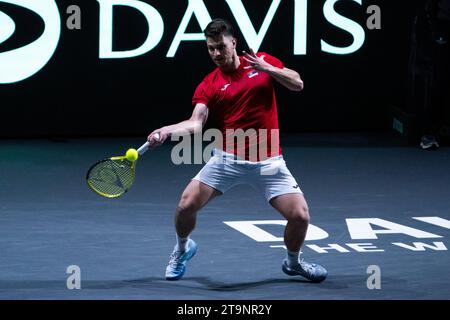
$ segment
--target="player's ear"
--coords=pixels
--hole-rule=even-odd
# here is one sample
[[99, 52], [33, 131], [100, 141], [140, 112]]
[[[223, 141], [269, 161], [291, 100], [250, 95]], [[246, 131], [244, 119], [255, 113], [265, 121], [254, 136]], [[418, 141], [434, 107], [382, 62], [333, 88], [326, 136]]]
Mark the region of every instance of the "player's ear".
[[233, 47], [236, 48], [237, 43], [237, 39], [233, 37], [232, 40]]

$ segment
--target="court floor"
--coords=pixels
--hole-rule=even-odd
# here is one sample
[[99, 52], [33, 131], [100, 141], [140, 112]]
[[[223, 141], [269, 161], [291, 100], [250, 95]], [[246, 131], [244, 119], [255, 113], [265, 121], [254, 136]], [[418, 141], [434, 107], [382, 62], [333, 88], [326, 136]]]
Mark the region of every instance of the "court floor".
[[239, 186], [213, 201], [200, 212], [197, 227], [192, 237], [200, 245], [197, 254], [189, 263], [185, 277], [176, 283], [164, 280], [164, 271], [175, 242], [173, 214], [181, 192], [202, 165], [196, 164], [174, 165], [171, 160], [172, 144], [146, 153], [138, 162], [136, 184], [120, 199], [105, 199], [95, 194], [88, 188], [84, 179], [86, 171], [93, 162], [106, 156], [121, 155], [128, 147], [137, 147], [145, 141], [135, 138], [113, 139], [73, 139], [66, 141], [36, 140], [0, 140], [0, 299], [58, 299], [207, 300], [211, 299], [256, 300], [323, 300], [450, 299], [450, 241], [450, 149], [445, 147], [433, 152], [406, 145], [389, 134], [301, 134], [282, 137], [283, 154], [288, 166], [304, 192], [310, 208], [312, 225], [303, 249], [304, 259], [324, 265], [330, 271], [327, 280], [317, 285], [282, 273], [281, 263], [285, 255], [282, 239], [284, 219], [252, 188]]

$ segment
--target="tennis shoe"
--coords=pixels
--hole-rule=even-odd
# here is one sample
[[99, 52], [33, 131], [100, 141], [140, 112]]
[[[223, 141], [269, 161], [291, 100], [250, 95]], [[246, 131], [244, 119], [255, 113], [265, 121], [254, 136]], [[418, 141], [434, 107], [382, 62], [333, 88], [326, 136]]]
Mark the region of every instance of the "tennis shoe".
[[313, 282], [321, 282], [326, 279], [328, 273], [326, 269], [320, 265], [313, 263], [309, 263], [301, 259], [298, 264], [293, 266], [289, 266], [286, 259], [283, 262], [282, 268], [283, 272], [290, 276], [294, 276], [299, 275]]
[[183, 251], [178, 250], [178, 246], [176, 245], [170, 257], [169, 265], [167, 266], [165, 275], [167, 280], [178, 280], [182, 278], [185, 273], [186, 269], [186, 263], [196, 254], [197, 248], [197, 244], [190, 238], [186, 246], [187, 250]]

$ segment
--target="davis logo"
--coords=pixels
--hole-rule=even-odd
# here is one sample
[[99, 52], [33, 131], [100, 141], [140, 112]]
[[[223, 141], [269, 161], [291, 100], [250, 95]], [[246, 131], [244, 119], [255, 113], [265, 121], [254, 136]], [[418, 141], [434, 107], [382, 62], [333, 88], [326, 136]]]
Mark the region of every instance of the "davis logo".
[[[32, 11], [41, 17], [45, 25], [43, 33], [39, 38], [28, 44], [19, 48], [4, 52], [0, 52], [0, 84], [6, 84], [21, 81], [32, 76], [44, 67], [51, 58], [54, 53], [59, 41], [61, 28], [61, 22], [58, 8], [54, 0], [0, 0], [0, 4], [5, 3], [22, 7]], [[8, 39], [13, 36], [16, 29], [16, 24], [9, 16], [0, 11], [0, 45]]]
[[[422, 239], [441, 239], [443, 236], [420, 229], [404, 225], [380, 218], [349, 218], [345, 220], [349, 236], [353, 240], [364, 240], [364, 242], [336, 243], [332, 243], [310, 244], [309, 241], [326, 240], [329, 236], [328, 232], [317, 226], [310, 224], [308, 230], [305, 241], [305, 247], [317, 253], [324, 254], [333, 252], [338, 253], [345, 253], [356, 252], [360, 253], [377, 252], [385, 252], [385, 248], [379, 246], [371, 241], [379, 239], [379, 235], [388, 234], [403, 236], [408, 236], [412, 240], [391, 242], [392, 246], [403, 248], [412, 252], [435, 251], [449, 251], [443, 241], [425, 241]], [[259, 226], [277, 225], [282, 226], [286, 226], [287, 221], [283, 220], [261, 220], [257, 221], [224, 221], [225, 224], [258, 242], [265, 242], [282, 243], [284, 238], [280, 235], [275, 235], [265, 230]], [[450, 229], [450, 220], [435, 216], [413, 217], [413, 219], [422, 222], [424, 227], [431, 225], [439, 227], [443, 229]], [[275, 245], [270, 245], [271, 248], [285, 248], [285, 245]]]
[[[196, 21], [200, 27], [199, 31], [204, 29], [211, 20], [211, 15], [206, 4], [213, 1], [197, 0], [181, 1], [187, 5], [182, 20], [177, 20], [172, 17], [163, 17], [158, 9], [143, 0], [97, 0], [99, 11], [99, 32], [98, 37], [99, 59], [120, 59], [136, 57], [150, 52], [161, 43], [165, 30], [176, 30], [165, 58], [175, 58], [178, 49], [182, 43], [205, 40], [202, 32], [188, 32], [188, 26], [192, 21]], [[14, 83], [28, 78], [38, 72], [48, 63], [55, 51], [59, 41], [61, 30], [61, 18], [55, 0], [0, 0], [0, 4], [7, 4], [29, 10], [38, 15], [44, 22], [44, 31], [39, 38], [23, 46], [1, 53], [1, 45], [9, 39], [13, 40], [16, 27], [16, 22], [4, 12], [0, 12], [0, 84]], [[366, 30], [359, 23], [341, 15], [335, 9], [335, 4], [340, 2], [349, 7], [354, 7], [358, 10], [364, 10], [363, 0], [326, 0], [323, 7], [323, 17], [332, 25], [350, 34], [353, 39], [351, 44], [343, 47], [334, 45], [321, 38], [317, 39], [323, 52], [339, 55], [348, 55], [357, 51], [365, 44]], [[249, 10], [245, 5], [243, 0], [223, 0], [228, 6], [231, 14], [234, 18], [237, 26], [245, 41], [244, 46], [250, 48], [257, 52], [263, 42], [280, 7], [286, 6], [289, 1], [271, 0], [271, 4], [266, 10], [262, 25], [258, 28], [250, 17]], [[114, 50], [114, 31], [117, 27], [113, 13], [116, 6], [139, 12], [146, 20], [148, 27], [148, 33], [146, 39], [138, 47], [127, 50]], [[308, 18], [308, 0], [294, 0], [293, 5], [293, 13], [294, 23], [288, 27], [293, 28], [293, 56], [308, 54], [307, 53], [308, 34]], [[368, 30], [374, 30], [381, 29], [381, 12], [379, 7], [375, 5], [369, 5], [366, 9], [366, 14], [370, 15], [367, 20], [366, 25]], [[76, 5], [71, 5], [67, 8], [66, 13], [74, 12], [68, 19], [66, 24], [69, 30], [81, 29], [81, 9]], [[168, 28], [164, 27], [167, 22], [179, 24]], [[249, 73], [249, 78], [254, 77], [258, 73]]]

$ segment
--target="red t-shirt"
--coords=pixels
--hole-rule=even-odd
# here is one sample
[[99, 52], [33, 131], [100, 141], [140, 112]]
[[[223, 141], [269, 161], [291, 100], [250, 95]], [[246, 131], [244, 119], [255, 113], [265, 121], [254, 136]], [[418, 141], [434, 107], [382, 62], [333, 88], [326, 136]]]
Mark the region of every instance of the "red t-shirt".
[[[243, 69], [250, 64], [240, 56], [240, 64], [237, 70], [230, 73], [224, 73], [218, 68], [206, 76], [196, 89], [192, 101], [194, 106], [199, 103], [205, 104], [208, 108], [210, 117], [217, 125], [223, 136], [223, 150], [251, 161], [260, 161], [270, 157], [281, 155], [281, 149], [279, 143], [279, 130], [276, 97], [274, 87], [274, 79], [264, 72], [253, 69]], [[258, 58], [262, 56], [265, 61], [278, 68], [284, 68], [284, 64], [276, 58], [266, 53], [257, 53]]]

